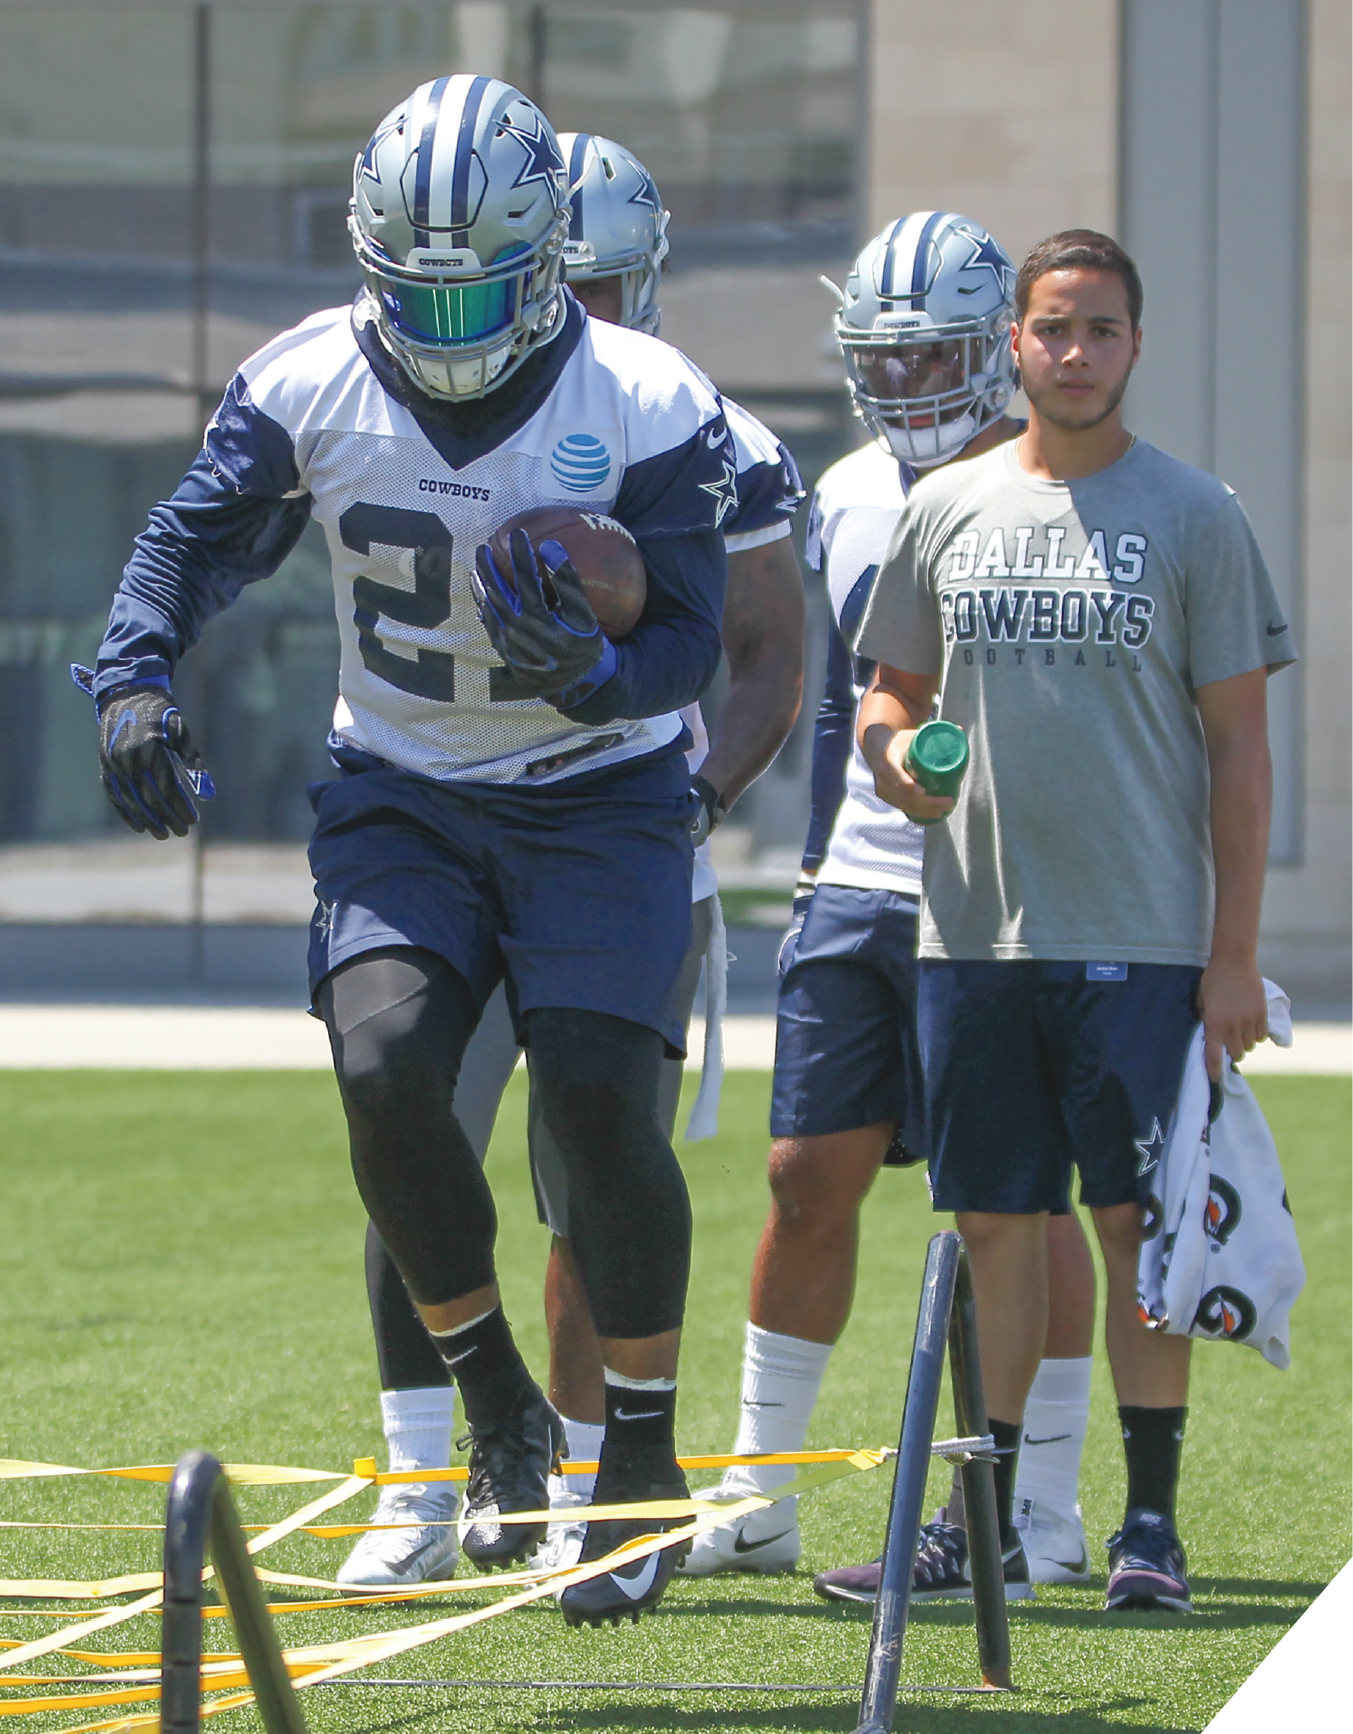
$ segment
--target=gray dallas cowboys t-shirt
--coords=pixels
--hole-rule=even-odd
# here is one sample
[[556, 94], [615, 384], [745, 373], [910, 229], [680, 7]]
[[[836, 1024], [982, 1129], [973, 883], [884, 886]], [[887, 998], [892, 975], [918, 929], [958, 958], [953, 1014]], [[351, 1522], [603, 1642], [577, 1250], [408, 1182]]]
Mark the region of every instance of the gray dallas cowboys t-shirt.
[[856, 645], [860, 654], [914, 674], [940, 673], [940, 714], [968, 731], [972, 759], [954, 813], [927, 831], [920, 955], [930, 958], [1092, 960], [1205, 965], [1210, 947], [1213, 905], [1207, 757], [1194, 692], [1198, 687], [1265, 666], [1272, 671], [1296, 660], [1291, 637], [1253, 534], [1236, 496], [1225, 484], [1137, 440], [1120, 461], [1091, 477], [1064, 483], [1037, 479], [1020, 468], [1014, 443], [933, 472], [914, 487], [874, 588]]

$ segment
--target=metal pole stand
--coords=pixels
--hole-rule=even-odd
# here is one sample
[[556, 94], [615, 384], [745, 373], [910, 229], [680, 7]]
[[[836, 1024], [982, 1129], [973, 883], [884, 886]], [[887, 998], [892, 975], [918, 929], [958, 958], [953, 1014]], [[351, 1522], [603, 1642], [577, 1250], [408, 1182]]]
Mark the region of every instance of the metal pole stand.
[[[1004, 1572], [992, 1464], [993, 1439], [985, 1433], [986, 1417], [979, 1362], [972, 1286], [967, 1251], [958, 1232], [936, 1233], [929, 1245], [908, 1382], [878, 1594], [876, 1601], [857, 1734], [888, 1734], [892, 1730], [929, 1461], [936, 1453], [960, 1465], [967, 1518], [970, 1570], [980, 1667], [984, 1687], [1012, 1690]], [[949, 1352], [956, 1417], [962, 1438], [933, 1443], [946, 1346]]]
[[208, 1548], [267, 1734], [306, 1734], [306, 1726], [247, 1548], [222, 1465], [211, 1453], [194, 1449], [180, 1459], [171, 1482], [166, 1512], [160, 1734], [199, 1734], [201, 1709], [202, 1575]]

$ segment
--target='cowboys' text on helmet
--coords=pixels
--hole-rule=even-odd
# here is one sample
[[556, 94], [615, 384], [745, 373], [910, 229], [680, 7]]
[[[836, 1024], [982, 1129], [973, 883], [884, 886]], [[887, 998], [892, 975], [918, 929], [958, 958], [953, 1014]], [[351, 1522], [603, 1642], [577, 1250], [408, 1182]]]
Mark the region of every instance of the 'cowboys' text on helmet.
[[1007, 255], [981, 226], [953, 212], [917, 212], [889, 225], [865, 246], [852, 266], [833, 326], [846, 360], [851, 397], [865, 424], [905, 462], [922, 469], [946, 462], [1005, 411], [1018, 385], [1010, 341], [1016, 271]]
[[620, 324], [656, 336], [661, 316], [657, 300], [661, 263], [670, 248], [665, 234], [669, 217], [653, 180], [642, 163], [624, 147], [604, 137], [587, 133], [563, 134], [558, 139], [567, 163], [571, 200], [571, 221], [564, 249], [565, 277], [571, 283], [615, 277], [621, 278], [622, 300]]
[[485, 76], [455, 75], [425, 83], [385, 118], [356, 162], [349, 227], [368, 290], [368, 305], [390, 350], [416, 384], [427, 393], [450, 399], [476, 398], [505, 381], [533, 349], [559, 329], [561, 252], [570, 221], [564, 162], [553, 130], [538, 108], [510, 84]]

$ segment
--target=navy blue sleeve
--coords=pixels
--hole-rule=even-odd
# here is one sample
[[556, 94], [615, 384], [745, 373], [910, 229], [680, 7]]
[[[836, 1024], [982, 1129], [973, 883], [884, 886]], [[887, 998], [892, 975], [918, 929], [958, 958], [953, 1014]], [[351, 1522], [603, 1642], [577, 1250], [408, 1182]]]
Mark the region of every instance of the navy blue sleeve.
[[828, 638], [824, 692], [815, 720], [810, 777], [810, 821], [802, 861], [804, 872], [816, 873], [822, 865], [834, 824], [845, 794], [846, 772], [851, 753], [855, 710], [851, 656], [834, 620]]
[[310, 517], [310, 498], [300, 494], [290, 438], [280, 426], [249, 403], [243, 381], [237, 375], [209, 428], [204, 447], [170, 499], [153, 507], [146, 529], [138, 536], [113, 603], [96, 667], [95, 696], [129, 681], [167, 684], [182, 654], [196, 642], [206, 621], [230, 605], [246, 584], [271, 576], [297, 543]]
[[722, 413], [682, 445], [627, 467], [610, 515], [626, 526], [640, 543], [712, 529], [725, 531], [727, 519], [737, 510], [738, 497], [735, 448]]
[[682, 535], [637, 536], [649, 579], [644, 615], [632, 633], [616, 645], [617, 671], [584, 700], [562, 711], [572, 720], [591, 726], [665, 714], [695, 701], [708, 687], [719, 665], [727, 565], [722, 533], [713, 528]]
[[863, 616], [878, 568], [871, 564], [856, 581], [842, 606], [840, 623], [833, 620], [828, 639], [824, 692], [815, 723], [811, 770], [810, 823], [802, 861], [803, 871], [815, 873], [820, 869], [845, 792], [846, 772], [852, 751], [856, 708], [855, 687], [867, 687], [873, 677], [874, 662], [851, 656], [846, 635], [853, 636]]
[[724, 534], [730, 536], [761, 531], [791, 518], [804, 497], [805, 491], [794, 459], [782, 442], [778, 448], [778, 461], [754, 464], [737, 475], [738, 504], [736, 510], [723, 523]]

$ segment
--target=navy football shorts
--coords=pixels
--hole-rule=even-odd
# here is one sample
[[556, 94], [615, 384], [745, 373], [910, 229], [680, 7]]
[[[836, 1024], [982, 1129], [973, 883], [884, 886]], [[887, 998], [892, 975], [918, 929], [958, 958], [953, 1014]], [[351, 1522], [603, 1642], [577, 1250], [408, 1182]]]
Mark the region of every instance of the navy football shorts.
[[1080, 1171], [1080, 1201], [1091, 1208], [1145, 1202], [1180, 1087], [1188, 1044], [1197, 1023], [1196, 996], [1202, 972], [1196, 967], [1158, 964], [1110, 965], [1054, 961], [926, 961], [921, 961], [917, 1025], [928, 1093], [932, 1196], [936, 1210], [1028, 1214], [1068, 1208], [1072, 1164]]
[[679, 743], [654, 754], [543, 786], [438, 783], [371, 759], [371, 765], [310, 789], [317, 820], [309, 851], [318, 902], [308, 946], [311, 992], [338, 965], [366, 951], [398, 945], [420, 946], [441, 956], [466, 980], [481, 1010], [502, 978], [518, 1037], [527, 1011], [548, 1006], [608, 1013], [659, 1031], [677, 1057], [685, 1052], [685, 1025], [673, 1015], [673, 991], [691, 940], [692, 801], [685, 757]]
[[782, 961], [770, 1129], [773, 1137], [808, 1137], [848, 1131], [891, 1120], [900, 1125], [906, 1149], [916, 1155], [925, 1152], [923, 1094], [915, 1032], [917, 903], [913, 898], [891, 891], [822, 884], [814, 891], [801, 933]]

